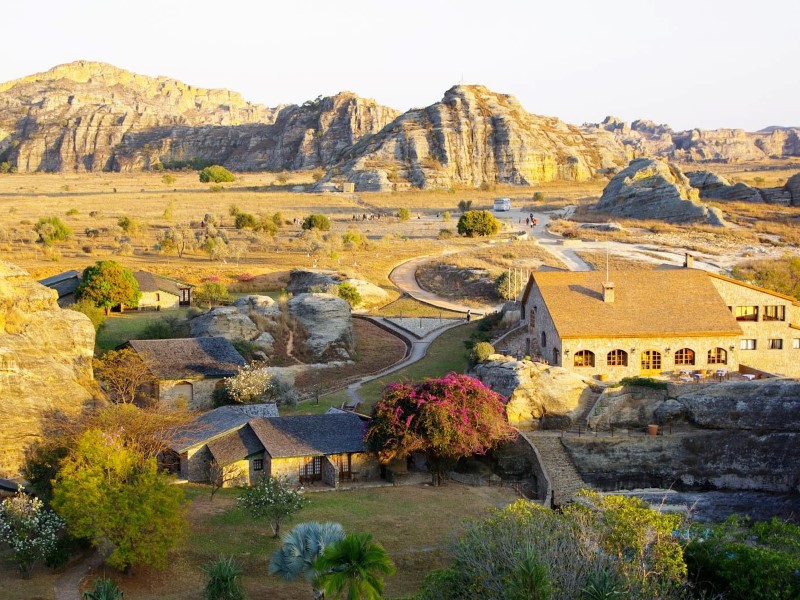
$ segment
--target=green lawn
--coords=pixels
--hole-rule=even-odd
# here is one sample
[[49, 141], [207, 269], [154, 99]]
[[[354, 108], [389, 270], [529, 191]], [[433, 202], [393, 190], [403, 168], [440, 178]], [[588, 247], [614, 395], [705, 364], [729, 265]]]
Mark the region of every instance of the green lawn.
[[181, 321], [181, 326], [175, 332], [175, 337], [188, 336], [188, 328], [183, 328], [190, 309], [183, 308], [171, 310], [138, 312], [134, 311], [123, 313], [111, 313], [96, 335], [96, 345], [102, 351], [110, 350], [131, 339], [144, 339], [144, 332], [148, 325], [160, 319], [169, 320], [177, 319]]

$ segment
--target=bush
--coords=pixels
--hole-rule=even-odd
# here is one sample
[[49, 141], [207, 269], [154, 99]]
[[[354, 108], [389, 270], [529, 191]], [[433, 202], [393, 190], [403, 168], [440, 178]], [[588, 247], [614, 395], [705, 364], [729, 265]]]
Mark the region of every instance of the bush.
[[441, 216], [442, 220], [446, 222], [450, 220], [451, 218], [451, 213], [448, 211], [444, 211]]
[[459, 212], [464, 213], [468, 212], [471, 208], [472, 204], [472, 200], [469, 200], [461, 199], [458, 204], [458, 208]]
[[362, 298], [357, 288], [353, 285], [347, 282], [342, 282], [337, 287], [338, 296], [348, 302], [351, 307], [356, 307], [362, 303]]
[[479, 342], [474, 345], [470, 354], [470, 361], [473, 366], [479, 362], [487, 360], [490, 355], [495, 354], [495, 348], [488, 342]]
[[316, 229], [322, 231], [329, 231], [331, 226], [329, 218], [322, 214], [312, 214], [305, 218], [302, 224], [302, 229], [307, 230]]
[[236, 229], [254, 228], [258, 225], [258, 221], [254, 214], [239, 212], [235, 215], [234, 224]]
[[400, 208], [398, 211], [398, 217], [401, 222], [403, 222], [407, 221], [411, 218], [411, 214], [409, 209], [407, 208]]
[[221, 557], [202, 568], [208, 580], [203, 591], [203, 599], [208, 600], [244, 600], [246, 596], [241, 580], [242, 570], [241, 566], [231, 557], [225, 558]]
[[441, 230], [440, 228], [438, 235], [438, 239], [448, 239], [453, 238], [454, 234], [451, 229], [443, 228]]
[[66, 212], [66, 216], [75, 216], [79, 214], [79, 210], [76, 208], [71, 208]]
[[141, 229], [141, 222], [138, 218], [134, 217], [123, 216], [118, 220], [117, 225], [127, 234], [131, 236], [136, 236], [140, 233]]
[[115, 582], [109, 578], [102, 578], [102, 577], [95, 580], [95, 586], [93, 590], [85, 592], [83, 596], [84, 600], [119, 600], [123, 598], [123, 593]]
[[458, 233], [468, 237], [493, 235], [499, 231], [500, 225], [497, 219], [488, 211], [468, 211], [460, 217], [457, 227]]
[[161, 180], [165, 185], [171, 185], [175, 183], [176, 179], [177, 178], [173, 175], [168, 173], [164, 173], [166, 174], [162, 175]]
[[34, 227], [34, 231], [39, 235], [39, 241], [45, 245], [49, 246], [56, 242], [67, 241], [73, 234], [73, 230], [57, 217], [54, 216], [46, 218], [40, 218]]
[[544, 194], [541, 192], [535, 192], [533, 195], [533, 201], [538, 202], [543, 202], [545, 199]]
[[495, 279], [495, 289], [498, 296], [504, 300], [512, 300], [516, 299], [521, 289], [525, 284], [521, 277], [509, 277], [509, 272], [505, 271]]
[[97, 332], [104, 323], [106, 318], [106, 314], [104, 309], [95, 305], [95, 303], [87, 299], [82, 299], [67, 307], [71, 310], [82, 313], [89, 318], [96, 332]]
[[235, 180], [235, 176], [230, 171], [223, 167], [218, 165], [212, 165], [204, 168], [200, 171], [199, 180], [204, 183], [217, 183], [232, 182]]

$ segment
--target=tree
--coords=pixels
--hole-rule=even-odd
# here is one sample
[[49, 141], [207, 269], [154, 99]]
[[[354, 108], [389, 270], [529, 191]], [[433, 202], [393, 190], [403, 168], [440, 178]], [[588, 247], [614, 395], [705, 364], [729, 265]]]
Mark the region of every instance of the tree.
[[136, 564], [161, 569], [167, 565], [167, 553], [184, 537], [186, 531], [185, 504], [182, 488], [171, 484], [170, 477], [158, 470], [155, 458], [147, 458], [134, 447], [126, 445], [124, 438], [113, 430], [93, 428], [84, 432], [59, 471], [53, 487], [53, 505], [57, 513], [66, 521], [68, 529], [75, 537], [88, 539], [97, 547], [112, 550], [106, 561], [114, 568], [128, 570]]
[[331, 225], [328, 217], [322, 214], [311, 214], [305, 218], [302, 224], [302, 229], [307, 230], [316, 229], [322, 231], [328, 231]]
[[43, 503], [40, 499], [27, 495], [20, 486], [15, 496], [3, 500], [0, 504], [0, 543], [7, 544], [23, 578], [29, 578], [32, 568], [36, 561], [46, 557], [55, 550], [58, 538], [58, 534], [64, 523], [53, 511], [45, 509]]
[[496, 278], [494, 283], [496, 291], [499, 297], [505, 300], [512, 300], [516, 299], [520, 292], [522, 283], [521, 278], [516, 278], [514, 275], [510, 276], [508, 272], [504, 271]]
[[346, 588], [348, 600], [381, 600], [383, 591], [383, 581], [379, 574], [390, 575], [396, 571], [395, 566], [381, 545], [372, 541], [372, 536], [368, 532], [358, 534], [349, 534], [339, 541], [326, 547], [322, 554], [314, 563], [314, 568], [318, 573], [316, 585], [322, 588], [326, 594], [331, 594], [338, 599]]
[[426, 380], [420, 383], [396, 383], [386, 387], [379, 402], [373, 408], [373, 417], [365, 437], [367, 445], [378, 452], [380, 461], [387, 463], [416, 451], [426, 453], [434, 484], [438, 485], [442, 476], [457, 459], [475, 454], [483, 454], [501, 442], [515, 437], [517, 432], [506, 422], [504, 398], [473, 378], [451, 372], [443, 378]]
[[250, 213], [238, 212], [237, 213], [234, 218], [234, 224], [236, 229], [255, 228], [258, 223], [256, 216]]
[[109, 350], [99, 358], [94, 359], [94, 374], [114, 402], [133, 403], [142, 393], [144, 386], [154, 380], [153, 375], [149, 368], [148, 360], [131, 348], [122, 348], [121, 350]]
[[259, 479], [256, 484], [243, 489], [242, 493], [237, 499], [237, 503], [255, 518], [263, 518], [267, 520], [273, 532], [273, 537], [279, 537], [281, 524], [290, 516], [303, 508], [308, 502], [301, 492], [292, 488], [285, 478], [277, 478], [266, 476]]
[[201, 305], [206, 305], [213, 307], [229, 299], [228, 289], [224, 283], [217, 281], [204, 281], [194, 292], [195, 302]]
[[72, 229], [64, 223], [59, 217], [54, 216], [47, 218], [43, 217], [39, 219], [37, 223], [34, 227], [34, 231], [38, 234], [40, 242], [47, 246], [49, 246], [56, 242], [65, 241], [69, 239], [73, 233]]
[[219, 489], [223, 488], [227, 484], [240, 480], [242, 473], [238, 466], [234, 465], [224, 465], [215, 460], [211, 460], [206, 463], [206, 472], [210, 485], [210, 499], [213, 503], [214, 496]]
[[185, 225], [177, 225], [166, 230], [159, 234], [158, 241], [156, 245], [157, 251], [164, 253], [175, 252], [180, 259], [190, 245], [191, 246], [193, 239], [191, 232]]
[[224, 385], [227, 396], [232, 402], [242, 404], [259, 402], [265, 400], [270, 394], [272, 390], [272, 377], [264, 362], [254, 361], [241, 368], [236, 375], [224, 379]]
[[83, 314], [89, 318], [96, 332], [97, 332], [106, 320], [106, 314], [104, 310], [96, 305], [91, 301], [87, 299], [82, 299], [66, 307], [69, 309]]
[[500, 225], [497, 219], [488, 211], [469, 211], [460, 216], [457, 226], [457, 230], [460, 235], [465, 235], [468, 237], [493, 235], [499, 231]]
[[361, 295], [357, 288], [352, 284], [347, 282], [338, 283], [337, 290], [338, 296], [348, 302], [351, 307], [355, 307], [361, 304], [363, 300]]
[[458, 208], [459, 212], [464, 213], [468, 212], [471, 208], [473, 200], [469, 200], [461, 199], [458, 204]]
[[299, 524], [283, 537], [281, 547], [274, 552], [270, 560], [269, 575], [277, 575], [286, 580], [293, 581], [301, 577], [305, 579], [312, 584], [314, 600], [324, 597], [324, 593], [316, 587], [317, 572], [314, 566], [316, 560], [324, 551], [326, 547], [337, 542], [345, 537], [344, 530], [340, 524], [329, 522], [324, 523], [314, 522], [308, 522]]
[[138, 284], [131, 271], [115, 261], [109, 260], [99, 261], [94, 265], [84, 269], [81, 281], [76, 290], [76, 300], [84, 299], [93, 302], [96, 306], [104, 308], [107, 315], [112, 307], [119, 305], [136, 306], [141, 295]]
[[246, 595], [241, 581], [242, 567], [231, 557], [221, 557], [202, 568], [208, 580], [203, 592], [203, 600], [246, 600]]
[[199, 180], [204, 183], [217, 183], [232, 182], [235, 180], [235, 176], [230, 171], [223, 167], [218, 165], [212, 165], [204, 168], [200, 171]]

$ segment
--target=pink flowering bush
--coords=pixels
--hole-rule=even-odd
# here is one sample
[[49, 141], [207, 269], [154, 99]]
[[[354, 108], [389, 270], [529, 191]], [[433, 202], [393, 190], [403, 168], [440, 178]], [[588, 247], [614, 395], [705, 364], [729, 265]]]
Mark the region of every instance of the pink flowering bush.
[[245, 273], [241, 273], [237, 278], [239, 282], [248, 282], [252, 281], [256, 278], [255, 277], [252, 273], [247, 272]]
[[380, 460], [385, 463], [407, 456], [410, 452], [425, 452], [435, 481], [459, 458], [485, 453], [502, 441], [515, 438], [516, 432], [507, 422], [505, 414], [505, 398], [471, 377], [451, 372], [443, 378], [426, 380], [420, 383], [398, 383], [387, 386], [373, 410], [372, 420], [365, 436], [368, 447], [378, 452]]

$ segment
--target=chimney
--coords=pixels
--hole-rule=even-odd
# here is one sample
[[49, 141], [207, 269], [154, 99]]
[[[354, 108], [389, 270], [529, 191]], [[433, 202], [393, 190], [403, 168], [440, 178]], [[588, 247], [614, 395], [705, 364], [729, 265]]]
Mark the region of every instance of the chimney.
[[685, 257], [684, 268], [694, 268], [694, 259], [693, 255], [687, 252], [686, 254], [685, 252]]
[[603, 285], [603, 301], [606, 303], [613, 303], [615, 295], [614, 288], [614, 283], [609, 281], [605, 281], [602, 285]]

